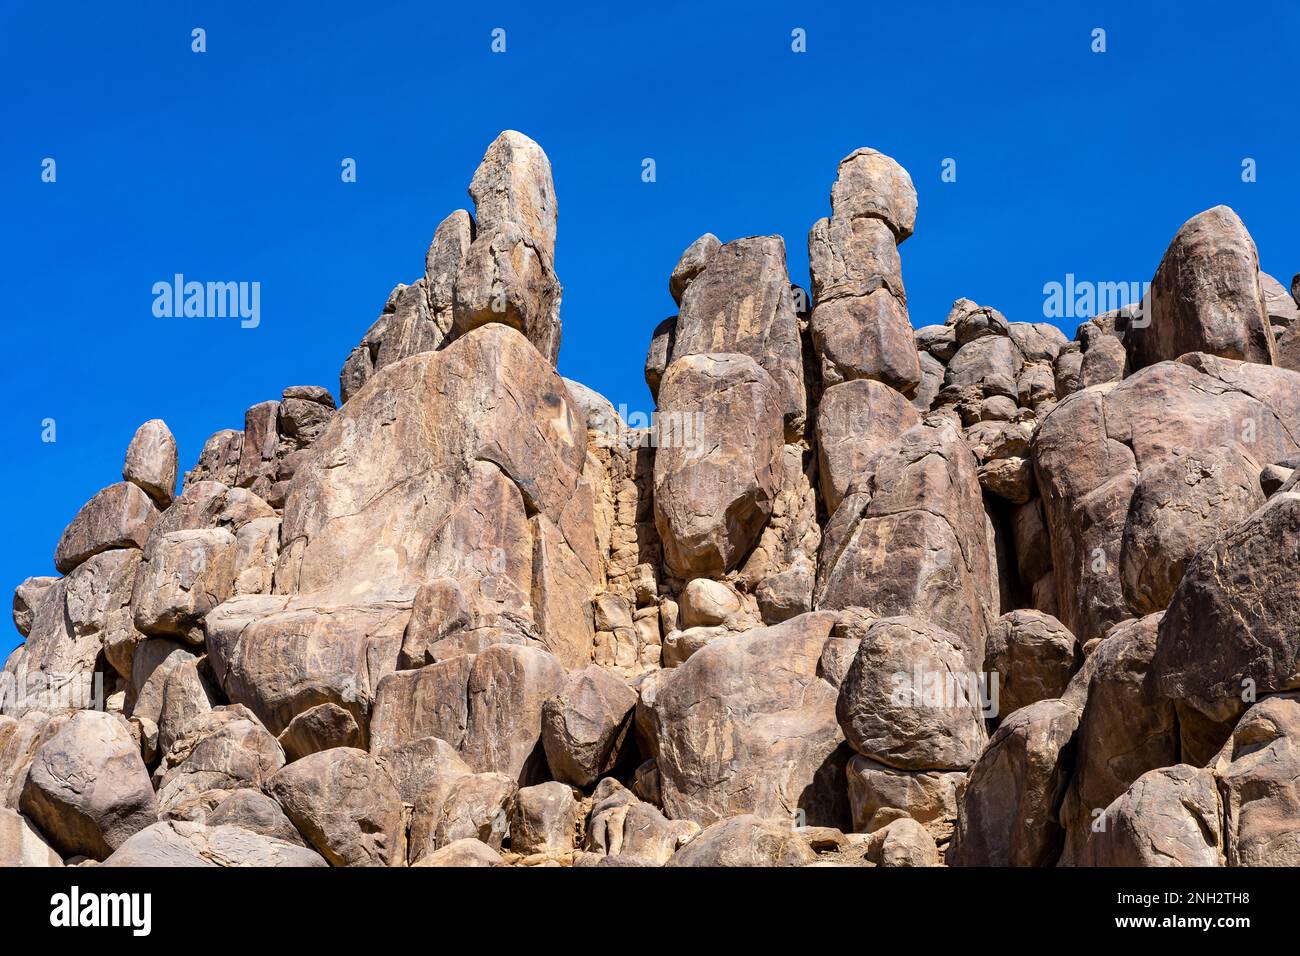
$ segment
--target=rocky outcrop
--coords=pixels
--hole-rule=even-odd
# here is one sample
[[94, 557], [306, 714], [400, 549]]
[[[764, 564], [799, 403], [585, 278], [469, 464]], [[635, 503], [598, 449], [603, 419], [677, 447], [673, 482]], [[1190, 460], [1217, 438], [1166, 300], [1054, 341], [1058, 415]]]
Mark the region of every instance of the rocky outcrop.
[[646, 383], [658, 407], [649, 421], [558, 372], [561, 288], [555, 272], [557, 204], [549, 160], [535, 141], [508, 130], [490, 144], [469, 184], [473, 207], [441, 218], [414, 282], [398, 284], [342, 366], [339, 399], [321, 386], [292, 385], [207, 440], [177, 494], [178, 442], [160, 419], [138, 427], [120, 473], [76, 513], [55, 546], [56, 576], [30, 576], [14, 591], [13, 620], [23, 642], [0, 669], [0, 865], [215, 866], [1291, 866], [1300, 862], [1296, 737], [1300, 724], [1300, 381], [1295, 298], [1263, 272], [1244, 224], [1224, 206], [1191, 219], [1170, 244], [1146, 302], [1087, 318], [1073, 334], [959, 297], [942, 323], [911, 328], [898, 248], [915, 230], [917, 191], [897, 162], [869, 147], [846, 156], [809, 239], [811, 297], [791, 279], [783, 237], [696, 238], [671, 269], [665, 310], [647, 319]]

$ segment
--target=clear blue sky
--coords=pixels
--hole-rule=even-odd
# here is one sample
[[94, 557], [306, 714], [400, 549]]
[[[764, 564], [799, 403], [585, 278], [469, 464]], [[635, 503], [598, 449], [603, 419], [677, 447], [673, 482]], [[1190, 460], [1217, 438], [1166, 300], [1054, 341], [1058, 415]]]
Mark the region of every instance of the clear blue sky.
[[[138, 423], [159, 416], [173, 428], [187, 469], [212, 431], [242, 425], [243, 409], [294, 384], [324, 384], [337, 394], [339, 368], [396, 283], [416, 279], [435, 224], [467, 201], [467, 183], [486, 146], [501, 128], [520, 129], [541, 143], [553, 163], [559, 206], [557, 269], [564, 286], [561, 370], [633, 409], [650, 410], [641, 370], [651, 328], [673, 310], [666, 280], [681, 250], [700, 234], [785, 236], [793, 280], [807, 285], [806, 231], [825, 213], [838, 159], [862, 144], [889, 152], [912, 172], [920, 198], [917, 232], [901, 249], [913, 324], [939, 323], [959, 295], [998, 307], [1012, 320], [1042, 320], [1043, 284], [1069, 273], [1100, 281], [1147, 281], [1176, 228], [1196, 211], [1227, 202], [1244, 217], [1267, 269], [1287, 284], [1300, 266], [1296, 42], [1300, 21], [1294, 4], [1002, 4], [996, 16], [966, 4], [765, 3], [592, 5], [588, 13], [546, 13], [539, 4], [315, 3], [290, 12], [268, 3], [0, 3], [0, 221], [5, 232], [0, 267], [6, 324], [0, 585], [51, 572], [56, 539], [84, 500], [119, 477], [123, 451]], [[233, 320], [155, 319], [150, 287], [179, 271], [193, 279], [261, 282], [261, 327], [245, 331]], [[340, 182], [341, 158], [357, 159], [358, 183]], [[208, 52], [191, 53], [191, 28], [206, 28]], [[0, 658], [19, 640], [8, 622], [0, 630]], [[490, 52], [492, 28], [506, 28], [507, 53]], [[957, 159], [957, 183], [939, 181], [943, 158]], [[1107, 53], [1090, 52], [1092, 28], [1107, 30]], [[1258, 182], [1241, 182], [1242, 158], [1257, 160]], [[43, 158], [57, 160], [57, 183], [40, 182]], [[42, 419], [57, 420], [57, 443], [41, 443]], [[793, 28], [807, 30], [807, 53], [790, 51]], [[641, 182], [643, 158], [656, 159], [657, 183]]]

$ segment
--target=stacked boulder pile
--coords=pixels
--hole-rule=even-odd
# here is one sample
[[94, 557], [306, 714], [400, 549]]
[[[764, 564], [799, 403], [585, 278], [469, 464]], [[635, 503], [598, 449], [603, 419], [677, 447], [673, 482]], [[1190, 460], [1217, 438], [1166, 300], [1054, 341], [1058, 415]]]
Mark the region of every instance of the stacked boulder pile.
[[0, 865], [425, 866], [665, 866], [1294, 865], [1300, 862], [1300, 328], [1294, 296], [1262, 272], [1247, 229], [1226, 206], [1194, 216], [1173, 238], [1142, 305], [1085, 321], [1071, 341], [1051, 324], [1011, 322], [995, 308], [959, 298], [943, 323], [912, 328], [898, 250], [916, 228], [917, 194], [905, 169], [874, 149], [858, 149], [839, 163], [828, 215], [810, 229], [808, 291], [791, 282], [781, 236], [695, 239], [668, 278], [676, 313], [653, 329], [644, 372], [658, 409], [651, 428], [630, 428], [603, 396], [558, 374], [561, 288], [555, 269], [557, 205], [548, 158], [529, 137], [506, 131], [490, 145], [469, 186], [475, 212], [456, 210], [437, 226], [419, 278], [397, 287], [341, 368], [338, 405], [325, 387], [293, 386], [210, 438], [180, 487], [176, 442], [161, 420], [142, 424], [126, 452], [121, 478], [80, 508], [55, 547], [56, 576], [27, 578], [14, 593], [14, 622], [25, 639], [0, 672]]

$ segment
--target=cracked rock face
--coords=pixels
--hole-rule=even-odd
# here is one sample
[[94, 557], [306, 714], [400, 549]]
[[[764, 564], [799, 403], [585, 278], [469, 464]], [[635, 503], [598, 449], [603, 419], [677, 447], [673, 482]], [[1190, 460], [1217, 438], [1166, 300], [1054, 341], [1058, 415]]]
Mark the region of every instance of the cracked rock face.
[[899, 248], [916, 230], [917, 188], [899, 163], [870, 147], [852, 151], [835, 171], [829, 213], [809, 229], [809, 277], [790, 276], [783, 237], [699, 235], [672, 268], [662, 310], [646, 316], [645, 381], [657, 405], [653, 420], [624, 419], [609, 399], [557, 372], [562, 290], [556, 274], [557, 202], [549, 158], [532, 138], [506, 130], [489, 145], [469, 184], [473, 208], [431, 218], [432, 238], [411, 280], [394, 284], [377, 318], [343, 349], [338, 397], [319, 385], [291, 385], [242, 411], [243, 427], [212, 433], [181, 482], [176, 439], [160, 419], [139, 425], [120, 465], [56, 538], [54, 568], [17, 585], [12, 620], [24, 640], [0, 669], [0, 864], [143, 866], [1290, 866], [1300, 863], [1300, 703], [1300, 323], [1293, 295], [1264, 273], [1243, 222], [1224, 206], [1193, 216], [1169, 244], [1146, 304], [1088, 317], [1073, 333], [958, 297], [943, 322], [912, 328]]

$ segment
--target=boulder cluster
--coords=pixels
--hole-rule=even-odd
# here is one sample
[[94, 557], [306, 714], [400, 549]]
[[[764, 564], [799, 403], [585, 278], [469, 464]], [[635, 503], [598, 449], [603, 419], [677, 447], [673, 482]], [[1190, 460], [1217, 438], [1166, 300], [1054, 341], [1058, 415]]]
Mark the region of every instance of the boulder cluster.
[[779, 235], [692, 241], [668, 279], [676, 314], [653, 329], [644, 375], [658, 407], [652, 428], [630, 428], [601, 395], [556, 373], [561, 287], [554, 268], [557, 206], [548, 158], [529, 137], [505, 131], [492, 143], [469, 184], [475, 211], [456, 210], [437, 227], [419, 279], [398, 286], [342, 367], [339, 392], [299, 385], [246, 411], [244, 429], [213, 434], [179, 488], [177, 445], [163, 421], [142, 424], [127, 450], [121, 476], [81, 507], [56, 544], [56, 577], [29, 577], [14, 593], [13, 618], [24, 639], [0, 674], [0, 865], [297, 866], [1300, 865], [1300, 324], [1295, 296], [1262, 272], [1241, 219], [1222, 205], [1190, 219], [1173, 238], [1142, 305], [1086, 320], [1071, 342], [1052, 324], [1011, 322], [995, 308], [959, 298], [943, 323], [912, 328], [898, 248], [914, 232], [918, 198], [907, 171], [879, 151], [859, 148], [839, 164], [828, 215], [811, 226], [809, 291], [792, 284]]

